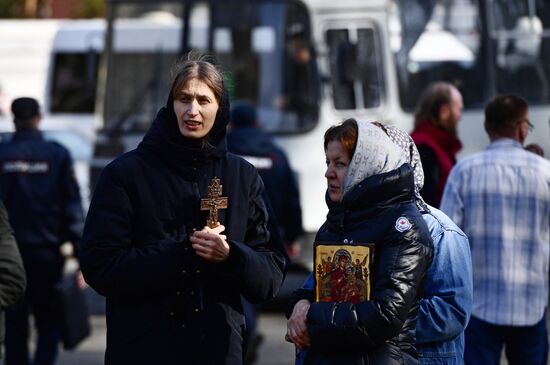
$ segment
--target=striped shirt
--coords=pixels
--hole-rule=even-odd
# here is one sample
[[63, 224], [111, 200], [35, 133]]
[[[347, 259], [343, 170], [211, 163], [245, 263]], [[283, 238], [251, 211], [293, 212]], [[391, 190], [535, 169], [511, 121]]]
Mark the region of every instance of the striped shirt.
[[490, 144], [486, 150], [463, 159], [451, 171], [443, 196], [441, 208], [468, 236], [472, 253], [474, 297], [472, 315], [487, 322], [498, 325], [523, 326], [533, 325], [541, 320], [547, 305], [550, 245], [550, 161], [524, 150], [518, 141], [510, 139], [499, 139]]

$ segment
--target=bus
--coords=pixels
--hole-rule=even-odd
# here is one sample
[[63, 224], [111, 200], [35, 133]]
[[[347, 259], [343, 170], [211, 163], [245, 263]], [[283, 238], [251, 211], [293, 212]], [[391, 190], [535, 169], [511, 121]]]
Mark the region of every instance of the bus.
[[527, 142], [540, 144], [550, 156], [550, 1], [520, 0], [512, 2], [501, 0], [281, 0], [187, 1], [107, 0], [107, 20], [103, 59], [100, 65], [96, 107], [100, 109], [100, 128], [97, 133], [92, 174], [92, 182], [104, 165], [116, 156], [136, 146], [168, 96], [170, 66], [190, 49], [212, 53], [224, 72], [232, 101], [247, 100], [257, 105], [260, 125], [273, 136], [286, 152], [299, 183], [305, 231], [313, 234], [323, 222], [327, 211], [323, 199], [326, 190], [323, 134], [328, 127], [350, 117], [366, 120], [382, 120], [408, 131], [412, 131], [414, 108], [421, 90], [430, 82], [442, 80], [453, 83], [463, 93], [465, 108], [459, 127], [459, 136], [464, 145], [459, 158], [483, 149], [489, 143], [483, 127], [483, 108], [488, 99], [498, 93], [514, 92], [526, 98], [530, 105], [530, 120], [535, 126], [535, 132], [529, 135]]

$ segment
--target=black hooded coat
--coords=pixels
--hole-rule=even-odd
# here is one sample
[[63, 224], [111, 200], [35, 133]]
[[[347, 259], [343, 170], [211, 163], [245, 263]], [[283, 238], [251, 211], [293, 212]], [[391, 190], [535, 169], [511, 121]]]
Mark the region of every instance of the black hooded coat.
[[[208, 139], [215, 148], [203, 148], [198, 141], [183, 137], [179, 132], [171, 94], [165, 108], [161, 109], [138, 148], [121, 156], [107, 166], [102, 173], [93, 196], [84, 231], [80, 259], [85, 279], [92, 287], [107, 298], [107, 344], [105, 364], [229, 364], [242, 364], [244, 322], [239, 295], [254, 303], [274, 297], [282, 283], [287, 259], [283, 247], [270, 237], [267, 208], [263, 198], [264, 185], [252, 165], [226, 151], [224, 138], [229, 117], [229, 102], [225, 93]], [[207, 188], [213, 177], [220, 177], [224, 196], [228, 197], [228, 209], [220, 210], [219, 220], [225, 226], [230, 252], [228, 260], [222, 263], [211, 263], [196, 255], [189, 242], [193, 230], [204, 228], [208, 212], [200, 210], [200, 199], [207, 196]]]
[[340, 202], [332, 202], [327, 194], [326, 199], [329, 210], [326, 221], [317, 233], [316, 242], [347, 242], [351, 245], [362, 243], [375, 243], [374, 257], [369, 278], [372, 288], [370, 299], [359, 303], [315, 302], [315, 291], [306, 289], [296, 289], [287, 312], [288, 317], [297, 300], [308, 299], [312, 302], [307, 315], [307, 326], [312, 345], [302, 363], [308, 365], [409, 365], [418, 364], [415, 333], [415, 326], [427, 271], [433, 258], [433, 243], [428, 229], [415, 203], [413, 169], [408, 163], [395, 170], [368, 177], [351, 189]]

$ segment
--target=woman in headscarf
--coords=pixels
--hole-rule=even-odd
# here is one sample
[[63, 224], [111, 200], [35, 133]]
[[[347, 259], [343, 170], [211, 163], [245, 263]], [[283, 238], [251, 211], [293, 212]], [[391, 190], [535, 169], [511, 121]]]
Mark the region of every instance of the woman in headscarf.
[[222, 75], [216, 67], [202, 58], [178, 63], [166, 106], [159, 111], [151, 127], [137, 148], [119, 157], [104, 169], [95, 190], [85, 225], [80, 258], [85, 279], [92, 287], [107, 298], [107, 344], [105, 364], [242, 364], [244, 325], [240, 295], [254, 303], [274, 297], [282, 282], [286, 259], [283, 248], [269, 235], [278, 233], [268, 228], [269, 222], [262, 181], [254, 167], [242, 159], [225, 151], [224, 137], [229, 119], [229, 102]]
[[315, 302], [315, 291], [311, 288], [298, 289], [291, 304], [293, 310], [288, 326], [287, 338], [300, 349], [309, 347], [304, 364], [414, 364], [418, 363], [415, 345], [415, 324], [427, 270], [432, 260], [432, 244], [427, 227], [416, 205], [414, 173], [404, 149], [394, 143], [379, 125], [349, 119], [339, 125], [329, 128], [325, 134], [324, 143], [327, 165], [325, 176], [327, 180], [326, 200], [329, 210], [326, 221], [317, 233], [316, 242], [340, 242], [349, 245], [374, 244], [374, 258], [370, 268], [370, 299], [355, 304], [348, 302]]

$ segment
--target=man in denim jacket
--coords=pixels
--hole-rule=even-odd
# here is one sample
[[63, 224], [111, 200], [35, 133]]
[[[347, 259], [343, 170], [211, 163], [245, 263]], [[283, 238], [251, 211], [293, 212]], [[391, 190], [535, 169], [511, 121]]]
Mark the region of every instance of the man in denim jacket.
[[420, 364], [463, 364], [464, 340], [464, 330], [469, 320], [472, 306], [473, 285], [472, 280], [472, 267], [469, 243], [465, 234], [441, 211], [430, 206], [428, 210], [422, 211], [422, 215], [429, 228], [434, 247], [434, 258], [427, 277], [423, 299], [421, 303], [416, 326], [416, 341]]
[[428, 271], [422, 300], [420, 306], [416, 326], [416, 342], [419, 358], [419, 363], [424, 365], [439, 364], [452, 365], [464, 363], [464, 331], [469, 320], [472, 308], [473, 296], [472, 261], [468, 238], [449, 217], [439, 210], [426, 204], [420, 193], [424, 185], [424, 175], [421, 159], [415, 144], [411, 137], [398, 129], [390, 125], [382, 125], [394, 143], [398, 144], [408, 156], [415, 175], [415, 186], [417, 207], [421, 212], [430, 232], [434, 248], [434, 255], [432, 264]]

